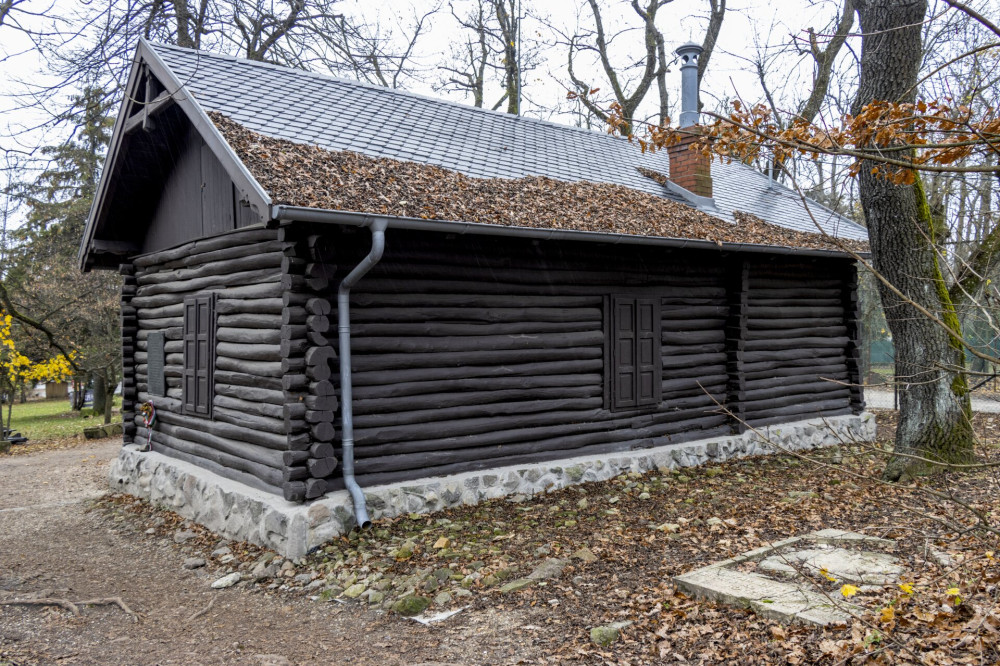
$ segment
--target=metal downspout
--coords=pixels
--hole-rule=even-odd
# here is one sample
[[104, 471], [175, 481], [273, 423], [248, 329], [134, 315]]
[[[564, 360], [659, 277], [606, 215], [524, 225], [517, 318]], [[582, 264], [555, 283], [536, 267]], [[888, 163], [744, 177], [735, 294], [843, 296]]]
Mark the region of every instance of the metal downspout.
[[387, 220], [379, 218], [374, 220], [371, 224], [372, 245], [369, 253], [341, 282], [338, 289], [338, 323], [342, 418], [342, 460], [345, 485], [352, 498], [356, 522], [359, 528], [365, 529], [371, 526], [364, 494], [354, 477], [354, 442], [351, 355], [349, 298], [351, 289], [382, 257], [385, 244], [385, 231], [388, 225]]

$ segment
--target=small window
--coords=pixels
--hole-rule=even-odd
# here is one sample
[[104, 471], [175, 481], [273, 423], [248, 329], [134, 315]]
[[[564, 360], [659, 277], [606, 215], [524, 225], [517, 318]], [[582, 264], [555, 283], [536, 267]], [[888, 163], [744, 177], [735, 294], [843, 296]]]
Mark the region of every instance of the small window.
[[659, 405], [661, 398], [661, 336], [659, 299], [621, 295], [611, 296], [609, 375], [610, 409], [622, 410]]
[[183, 390], [183, 405], [186, 413], [211, 416], [214, 388], [213, 374], [215, 362], [215, 294], [185, 297], [184, 306], [183, 339], [184, 347]]

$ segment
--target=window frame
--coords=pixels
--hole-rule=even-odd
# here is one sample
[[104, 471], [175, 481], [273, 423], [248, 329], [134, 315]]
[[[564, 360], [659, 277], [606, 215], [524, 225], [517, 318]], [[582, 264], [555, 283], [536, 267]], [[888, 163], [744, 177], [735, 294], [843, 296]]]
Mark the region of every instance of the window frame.
[[[604, 298], [605, 374], [604, 407], [610, 411], [616, 413], [656, 411], [662, 403], [662, 318], [661, 299], [659, 294], [638, 290], [609, 294]], [[618, 344], [619, 336], [620, 304], [633, 304], [632, 312], [633, 366], [632, 399], [623, 404], [619, 397], [621, 371], [624, 366], [620, 363]], [[640, 339], [651, 339], [652, 363], [638, 363], [640, 350]], [[642, 334], [638, 320], [641, 307], [650, 307], [652, 321], [648, 331]], [[646, 373], [652, 373], [652, 393], [643, 398], [641, 388], [642, 376]]]
[[[216, 363], [216, 292], [191, 295], [184, 297], [184, 306], [182, 328], [183, 357], [182, 376], [182, 408], [184, 414], [212, 418], [214, 398], [214, 371]], [[204, 371], [204, 396], [199, 395], [198, 384]], [[199, 316], [203, 313], [206, 320], [204, 330], [199, 330]], [[203, 349], [204, 368], [198, 366], [199, 352]], [[188, 320], [190, 313], [194, 313], [193, 321]], [[195, 395], [188, 395], [192, 387]]]

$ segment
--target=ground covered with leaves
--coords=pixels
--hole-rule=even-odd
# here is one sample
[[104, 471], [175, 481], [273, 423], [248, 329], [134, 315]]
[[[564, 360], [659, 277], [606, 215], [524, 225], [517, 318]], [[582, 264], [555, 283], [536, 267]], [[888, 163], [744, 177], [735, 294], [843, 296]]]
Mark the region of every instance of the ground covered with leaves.
[[[112, 495], [101, 502], [101, 511], [138, 540], [167, 545], [178, 560], [195, 566], [204, 586], [228, 574], [240, 573], [235, 590], [263, 603], [307, 603], [334, 626], [354, 617], [381, 631], [406, 633], [408, 655], [425, 640], [446, 663], [559, 663], [840, 664], [851, 663], [988, 664], [1000, 662], [1000, 568], [995, 530], [1000, 524], [1000, 480], [992, 467], [969, 473], [946, 473], [912, 486], [884, 485], [878, 479], [884, 456], [862, 445], [817, 451], [811, 461], [783, 454], [691, 469], [635, 474], [533, 497], [514, 497], [430, 515], [414, 515], [377, 522], [372, 530], [344, 536], [300, 560], [289, 561], [251, 545], [227, 542], [173, 514], [126, 496]], [[672, 583], [673, 576], [785, 538], [824, 528], [844, 529], [896, 540], [893, 552], [905, 567], [901, 579], [881, 588], [863, 589], [845, 600], [841, 581], [820, 581], [831, 598], [854, 604], [854, 619], [847, 625], [822, 628], [763, 619], [749, 611], [685, 597]], [[977, 415], [983, 461], [1000, 461], [1000, 417]], [[468, 636], [486, 618], [502, 618], [503, 633], [487, 655]], [[368, 656], [400, 657], [401, 643], [373, 639], [363, 650]], [[422, 618], [459, 610], [451, 618], [423, 627], [405, 616], [418, 611]], [[895, 414], [879, 413], [881, 442], [888, 443]], [[315, 663], [302, 657], [291, 663]]]
[[[540, 176], [515, 179], [473, 177], [431, 165], [372, 157], [349, 151], [332, 151], [309, 145], [273, 138], [252, 131], [214, 111], [211, 118], [245, 165], [276, 203], [315, 208], [372, 213], [433, 220], [452, 220], [520, 227], [536, 227], [727, 242], [867, 252], [867, 242], [843, 241], [773, 225], [746, 214], [729, 223], [687, 205], [619, 185], [585, 182], [570, 183]], [[645, 169], [643, 174], [662, 183], [665, 176]]]

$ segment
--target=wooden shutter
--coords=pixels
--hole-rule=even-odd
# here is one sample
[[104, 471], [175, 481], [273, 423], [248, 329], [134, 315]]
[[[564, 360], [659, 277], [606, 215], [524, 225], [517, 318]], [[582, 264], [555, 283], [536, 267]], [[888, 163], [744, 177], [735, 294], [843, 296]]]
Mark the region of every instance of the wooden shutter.
[[661, 388], [661, 367], [660, 320], [658, 299], [638, 298], [635, 306], [636, 318], [635, 324], [637, 357], [636, 362], [636, 392], [638, 405], [655, 405], [660, 402]]
[[183, 381], [183, 400], [184, 410], [189, 413], [205, 415], [211, 415], [214, 390], [213, 374], [215, 362], [215, 329], [214, 294], [186, 297], [184, 305], [184, 358]]
[[661, 373], [660, 312], [658, 299], [627, 296], [611, 296], [612, 351], [611, 356], [611, 409], [619, 410], [659, 404], [661, 393]]

